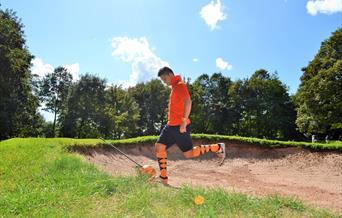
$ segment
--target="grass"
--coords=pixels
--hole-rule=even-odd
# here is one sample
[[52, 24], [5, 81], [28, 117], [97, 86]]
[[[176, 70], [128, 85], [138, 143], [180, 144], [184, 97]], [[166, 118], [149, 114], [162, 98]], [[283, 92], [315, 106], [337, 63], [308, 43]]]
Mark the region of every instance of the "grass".
[[[290, 147], [288, 146], [297, 147], [310, 149], [317, 150], [338, 150], [342, 151], [342, 141], [332, 141], [329, 143], [314, 143], [308, 142], [286, 141], [273, 140], [254, 138], [249, 137], [233, 136], [220, 135], [202, 134], [192, 134], [192, 139], [197, 139], [215, 141], [224, 141], [230, 143], [243, 143], [268, 147]], [[158, 136], [144, 136], [135, 138], [116, 140], [107, 140], [116, 145], [121, 144], [125, 144], [148, 143], [153, 143], [157, 140]], [[98, 146], [103, 144], [101, 140], [93, 139], [90, 144], [86, 144], [87, 141], [82, 140], [73, 142], [78, 143], [74, 146], [91, 146], [89, 147]], [[93, 144], [97, 142], [99, 144]]]
[[[101, 141], [92, 139], [76, 139], [58, 138], [54, 139], [34, 138], [17, 138], [0, 142], [0, 217], [338, 217], [339, 215], [326, 210], [312, 208], [296, 200], [279, 196], [271, 196], [263, 198], [259, 198], [240, 193], [228, 192], [218, 189], [211, 189], [195, 188], [184, 186], [179, 190], [166, 188], [157, 184], [151, 184], [147, 182], [147, 178], [142, 176], [128, 177], [114, 177], [100, 171], [93, 165], [86, 163], [82, 156], [72, 153], [66, 152], [65, 148], [75, 144], [82, 145], [95, 145]], [[202, 195], [205, 199], [204, 205], [196, 205], [193, 200], [198, 195]]]
[[237, 143], [245, 143], [264, 146], [269, 147], [285, 147], [290, 146], [320, 150], [342, 150], [342, 142], [340, 141], [333, 141], [329, 143], [314, 143], [308, 142], [286, 141], [272, 140], [266, 139], [254, 138], [250, 137], [232, 136], [219, 135], [199, 134], [194, 134], [193, 138], [198, 139], [219, 140], [225, 140]]

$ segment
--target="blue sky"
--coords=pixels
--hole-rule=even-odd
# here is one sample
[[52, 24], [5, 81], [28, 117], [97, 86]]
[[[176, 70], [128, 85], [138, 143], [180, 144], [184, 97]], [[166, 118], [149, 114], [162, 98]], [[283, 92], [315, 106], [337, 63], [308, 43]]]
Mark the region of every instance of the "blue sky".
[[29, 50], [36, 58], [33, 62], [32, 70], [42, 75], [60, 65], [68, 67], [75, 77], [88, 71], [107, 79], [108, 83], [131, 85], [154, 78], [159, 67], [166, 64], [182, 75], [194, 79], [203, 73], [211, 74], [215, 72], [220, 72], [234, 80], [248, 77], [258, 69], [263, 68], [271, 72], [277, 71], [281, 80], [289, 87], [290, 93], [295, 93], [300, 82], [301, 68], [307, 65], [317, 52], [322, 41], [328, 38], [337, 28], [342, 26], [342, 0], [321, 0], [317, 1], [293, 0], [224, 0], [218, 1], [202, 0], [190, 1], [174, 0], [170, 1], [160, 0], [113, 1], [109, 0], [61, 0], [57, 1], [35, 0], [28, 1], [16, 0], [1, 1], [2, 8], [12, 8], [22, 20]]

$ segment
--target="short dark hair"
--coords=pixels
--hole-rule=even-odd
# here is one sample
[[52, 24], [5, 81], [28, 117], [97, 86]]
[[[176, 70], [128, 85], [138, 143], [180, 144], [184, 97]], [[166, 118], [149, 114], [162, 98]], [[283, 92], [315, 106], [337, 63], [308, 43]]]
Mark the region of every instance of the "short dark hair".
[[159, 69], [158, 73], [158, 77], [159, 77], [163, 75], [167, 75], [171, 73], [172, 74], [174, 74], [171, 68], [170, 68], [166, 66], [164, 67], [160, 69]]

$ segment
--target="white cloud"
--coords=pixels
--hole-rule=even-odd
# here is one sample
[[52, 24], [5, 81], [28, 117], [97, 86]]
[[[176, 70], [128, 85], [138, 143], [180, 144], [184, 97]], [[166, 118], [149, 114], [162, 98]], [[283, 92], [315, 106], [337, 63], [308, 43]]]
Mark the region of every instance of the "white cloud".
[[120, 85], [124, 88], [127, 88], [135, 86], [137, 83], [131, 80], [117, 80], [119, 81], [115, 84]]
[[208, 4], [202, 7], [200, 12], [200, 16], [204, 19], [207, 25], [209, 26], [211, 30], [213, 30], [217, 28], [217, 23], [226, 19], [226, 15], [223, 10], [224, 6], [221, 4], [220, 0], [217, 0], [217, 2], [212, 1]]
[[[31, 70], [32, 74], [36, 74], [40, 77], [44, 77], [46, 74], [51, 73], [54, 71], [54, 67], [52, 65], [42, 62], [44, 61], [40, 58], [35, 58], [31, 61], [32, 67], [31, 65]], [[65, 65], [61, 65], [64, 67], [71, 73], [73, 77], [73, 81], [75, 81], [79, 79], [79, 75], [80, 68], [79, 63], [73, 63], [75, 64]]]
[[138, 38], [120, 37], [114, 37], [112, 40], [112, 45], [114, 49], [112, 53], [113, 56], [118, 58], [123, 61], [127, 62], [131, 62], [131, 73], [128, 81], [118, 81], [125, 87], [133, 86], [137, 83], [142, 82], [146, 82], [152, 79], [157, 77], [157, 72], [161, 67], [165, 66], [169, 66], [169, 64], [156, 55], [145, 37]]
[[193, 58], [193, 62], [195, 62], [195, 63], [199, 61], [199, 59], [197, 58]]
[[221, 70], [230, 70], [232, 69], [232, 65], [230, 64], [226, 61], [225, 61], [221, 58], [217, 58], [216, 61], [216, 67], [217, 67]]
[[342, 12], [342, 0], [309, 0], [306, 5], [307, 11], [310, 14], [314, 16], [315, 15], [317, 15], [317, 13], [331, 14], [333, 13]]
[[49, 73], [52, 73], [54, 70], [53, 66], [49, 64], [44, 64], [42, 60], [43, 59], [38, 58], [34, 58], [31, 62], [32, 65], [31, 70], [32, 74], [36, 74], [40, 77], [42, 77]]
[[73, 77], [73, 81], [75, 81], [79, 80], [79, 74], [80, 68], [79, 63], [73, 63], [75, 64], [65, 65], [61, 65], [65, 68], [66, 68], [69, 73], [71, 73], [72, 77]]

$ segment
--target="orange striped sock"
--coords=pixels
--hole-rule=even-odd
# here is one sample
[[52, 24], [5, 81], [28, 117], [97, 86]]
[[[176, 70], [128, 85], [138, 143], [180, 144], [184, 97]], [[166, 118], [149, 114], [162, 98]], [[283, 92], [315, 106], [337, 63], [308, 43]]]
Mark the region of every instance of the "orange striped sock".
[[197, 157], [204, 154], [209, 152], [213, 152], [215, 153], [219, 151], [220, 147], [220, 145], [218, 144], [212, 144], [208, 145], [202, 145], [193, 147], [193, 153], [194, 157]]
[[157, 157], [160, 170], [160, 178], [164, 180], [167, 180], [168, 179], [167, 174], [167, 152], [165, 151], [161, 151], [156, 153], [156, 157]]

